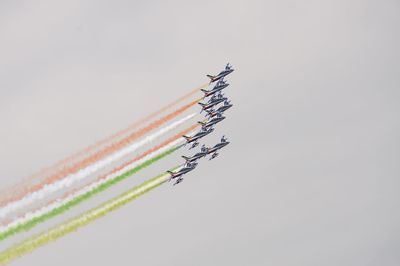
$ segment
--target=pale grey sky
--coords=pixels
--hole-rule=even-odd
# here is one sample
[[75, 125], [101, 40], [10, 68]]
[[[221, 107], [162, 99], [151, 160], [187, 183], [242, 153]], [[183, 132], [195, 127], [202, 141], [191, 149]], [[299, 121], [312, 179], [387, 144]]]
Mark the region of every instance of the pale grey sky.
[[[5, 187], [127, 125], [206, 81], [206, 74], [218, 72], [229, 60], [237, 70], [228, 79], [231, 84], [226, 93], [235, 105], [229, 112], [229, 117], [207, 141], [211, 145], [224, 133], [232, 143], [215, 161], [205, 161], [178, 187], [164, 186], [86, 227], [15, 261], [13, 265], [69, 265], [74, 263], [96, 265], [120, 264], [157, 265], [400, 265], [399, 163], [400, 31], [400, 4], [397, 0], [255, 1], [23, 1], [7, 1], [0, 2], [0, 122], [0, 188]], [[151, 177], [182, 160], [175, 154], [130, 180], [49, 223], [38, 227], [37, 232], [91, 207], [145, 178]], [[29, 235], [23, 234], [1, 245], [0, 249]]]

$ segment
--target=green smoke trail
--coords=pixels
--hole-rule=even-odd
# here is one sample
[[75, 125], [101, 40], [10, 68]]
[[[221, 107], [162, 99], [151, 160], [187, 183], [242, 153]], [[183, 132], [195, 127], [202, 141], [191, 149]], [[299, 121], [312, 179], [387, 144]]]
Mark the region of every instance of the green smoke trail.
[[134, 168], [112, 179], [85, 193], [78, 196], [65, 204], [53, 209], [48, 212], [24, 222], [9, 228], [9, 229], [0, 233], [0, 241], [20, 232], [29, 230], [38, 224], [42, 223], [50, 219], [67, 211], [71, 208], [79, 204], [97, 194], [105, 190], [130, 176], [147, 167], [177, 150], [181, 146], [177, 146], [169, 149], [162, 153], [146, 161]]
[[[170, 175], [167, 173], [163, 173], [147, 181], [108, 201], [90, 210], [85, 212], [78, 216], [60, 224], [48, 230], [33, 236], [19, 243], [0, 253], [0, 264], [4, 264], [14, 259], [32, 251], [42, 246], [51, 241], [53, 241], [84, 226], [97, 219], [122, 206], [157, 187], [169, 180]], [[179, 167], [176, 167], [171, 170], [174, 170]]]

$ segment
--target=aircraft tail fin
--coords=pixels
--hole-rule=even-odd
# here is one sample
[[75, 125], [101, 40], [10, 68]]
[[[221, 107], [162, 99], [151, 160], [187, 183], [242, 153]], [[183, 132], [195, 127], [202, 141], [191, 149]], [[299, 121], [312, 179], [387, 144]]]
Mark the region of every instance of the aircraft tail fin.
[[183, 135], [183, 137], [187, 140], [191, 139], [190, 138], [189, 136]]
[[203, 89], [201, 89], [201, 90], [202, 92], [206, 94], [210, 91]]
[[200, 112], [201, 114], [204, 109], [204, 105], [205, 106], [207, 105], [204, 103], [199, 102], [198, 104], [202, 107], [201, 111]]
[[204, 126], [205, 124], [206, 126], [206, 123], [201, 121], [198, 121], [199, 124]]
[[210, 79], [209, 85], [210, 84], [214, 81], [215, 76], [211, 75], [207, 75], [208, 79], [209, 77]]
[[191, 158], [188, 157], [183, 155], [182, 158], [183, 158], [187, 161]]

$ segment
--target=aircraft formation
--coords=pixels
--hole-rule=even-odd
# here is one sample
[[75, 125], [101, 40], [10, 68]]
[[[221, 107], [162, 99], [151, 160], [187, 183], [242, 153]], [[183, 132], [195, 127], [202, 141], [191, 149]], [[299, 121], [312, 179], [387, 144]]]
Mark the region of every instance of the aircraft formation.
[[[210, 90], [200, 90], [204, 93], [203, 102], [200, 102], [201, 109], [200, 113], [205, 112], [205, 120], [197, 122], [201, 125], [201, 129], [192, 136], [183, 136], [186, 140], [186, 145], [190, 145], [189, 149], [192, 149], [198, 146], [200, 140], [214, 131], [214, 126], [225, 119], [224, 112], [233, 106], [227, 97], [221, 92], [230, 85], [223, 79], [235, 70], [228, 63], [225, 68], [217, 75], [207, 75], [210, 79], [210, 85], [215, 84]], [[196, 168], [200, 159], [210, 155], [209, 161], [215, 158], [219, 155], [218, 151], [225, 147], [230, 143], [225, 136], [222, 136], [221, 141], [212, 147], [207, 147], [203, 144], [199, 152], [190, 157], [182, 156], [186, 161], [177, 171], [167, 171], [171, 176], [170, 180], [175, 180], [174, 185], [181, 183], [184, 180], [182, 176], [190, 172]]]

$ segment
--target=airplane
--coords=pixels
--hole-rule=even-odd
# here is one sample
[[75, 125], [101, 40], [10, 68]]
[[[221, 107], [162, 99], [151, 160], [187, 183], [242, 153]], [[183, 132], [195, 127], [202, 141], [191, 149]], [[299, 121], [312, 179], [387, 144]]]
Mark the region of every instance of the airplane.
[[193, 136], [191, 137], [183, 135], [183, 137], [187, 140], [186, 144], [193, 143], [190, 149], [195, 147], [199, 145], [198, 140], [203, 137], [209, 134], [215, 130], [212, 128], [210, 128], [206, 130], [202, 129]]
[[183, 181], [183, 178], [180, 177], [187, 173], [195, 169], [197, 165], [197, 163], [188, 163], [182, 168], [178, 171], [177, 172], [167, 171], [171, 176], [170, 180], [172, 180], [176, 178], [178, 178], [174, 185], [175, 185]]
[[209, 109], [217, 105], [222, 102], [223, 102], [228, 99], [227, 98], [222, 96], [218, 96], [218, 97], [213, 98], [215, 99], [209, 99], [211, 100], [207, 103], [197, 103], [202, 106], [202, 110], [201, 111]]
[[229, 102], [231, 101], [225, 100], [223, 105], [221, 106], [216, 110], [213, 109], [213, 108], [210, 110], [206, 110], [207, 114], [206, 113], [206, 117], [209, 116], [211, 118], [219, 114], [222, 114], [227, 110], [233, 106], [234, 105]]
[[[207, 102], [207, 103], [211, 103], [216, 100], [219, 99], [224, 98], [224, 94], [221, 92], [219, 92], [219, 93], [215, 95], [216, 94], [212, 95], [212, 96]], [[203, 97], [203, 99], [205, 98], [207, 97]]]
[[235, 70], [228, 64], [230, 63], [228, 63], [223, 71], [221, 71], [218, 75], [214, 76], [212, 75], [208, 75], [206, 76], [210, 78], [210, 85], [213, 82], [217, 81], [233, 72]]
[[213, 118], [207, 122], [205, 123], [200, 121], [197, 123], [201, 124], [203, 129], [206, 129], [213, 126], [218, 123], [222, 121], [227, 117], [221, 115], [223, 114], [219, 113], [218, 113], [215, 118]]
[[204, 98], [209, 96], [213, 95], [218, 92], [221, 91], [228, 86], [230, 85], [223, 80], [223, 79], [224, 78], [220, 79], [216, 85], [217, 86], [214, 86], [212, 90], [208, 90], [202, 89], [200, 90], [205, 94]]
[[221, 139], [221, 142], [216, 144], [214, 147], [210, 148], [209, 148], [207, 153], [209, 154], [213, 153], [210, 159], [208, 160], [211, 160], [218, 156], [219, 155], [217, 151], [221, 149], [230, 143], [231, 142], [228, 142], [224, 135]]
[[206, 156], [207, 154], [208, 148], [205, 147], [205, 145], [203, 145], [200, 152], [197, 153], [191, 157], [189, 157], [183, 156], [181, 157], [185, 159], [187, 164], [195, 162], [199, 159]]
[[223, 113], [224, 112], [233, 106], [233, 104], [229, 103], [231, 102], [226, 99], [224, 102], [224, 104], [217, 109], [217, 112]]

